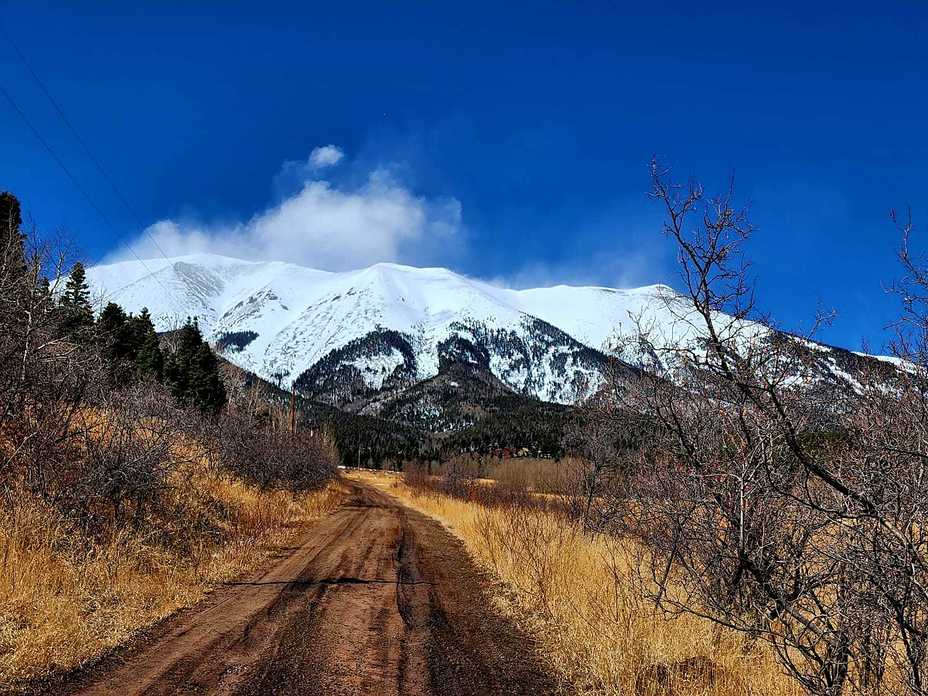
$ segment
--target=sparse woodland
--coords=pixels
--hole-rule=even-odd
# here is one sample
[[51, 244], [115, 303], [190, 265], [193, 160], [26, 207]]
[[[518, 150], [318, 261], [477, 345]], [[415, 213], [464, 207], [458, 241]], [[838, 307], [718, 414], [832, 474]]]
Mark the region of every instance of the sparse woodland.
[[134, 631], [197, 599], [210, 584], [235, 576], [262, 560], [261, 549], [292, 534], [291, 523], [321, 514], [333, 501], [334, 449], [325, 435], [289, 431], [287, 420], [255, 389], [226, 388], [215, 356], [192, 322], [168, 336], [158, 336], [146, 312], [133, 317], [111, 302], [95, 315], [80, 263], [66, 266], [64, 257], [25, 233], [18, 200], [5, 192], [0, 195], [0, 491], [0, 689], [48, 677], [86, 662], [129, 638]]

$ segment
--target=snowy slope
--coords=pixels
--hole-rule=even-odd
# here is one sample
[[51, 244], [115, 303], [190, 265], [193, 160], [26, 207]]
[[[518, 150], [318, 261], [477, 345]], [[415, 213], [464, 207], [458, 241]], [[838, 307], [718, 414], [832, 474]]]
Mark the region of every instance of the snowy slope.
[[475, 362], [482, 363], [514, 390], [547, 400], [566, 402], [576, 399], [578, 387], [586, 393], [598, 383], [597, 366], [583, 343], [561, 334], [527, 309], [559, 306], [558, 288], [546, 301], [503, 289], [438, 268], [421, 269], [381, 263], [355, 272], [329, 273], [284, 263], [252, 262], [212, 255], [194, 255], [167, 260], [130, 261], [88, 269], [88, 278], [97, 301], [115, 301], [132, 313], [148, 307], [159, 331], [178, 327], [189, 317], [196, 317], [208, 339], [225, 346], [224, 355], [242, 367], [287, 386], [323, 359], [380, 329], [398, 332], [414, 354], [413, 365], [407, 365], [400, 349], [375, 350], [363, 345], [345, 360], [356, 369], [370, 389], [380, 389], [397, 368], [406, 365], [409, 382], [437, 375], [442, 359], [467, 344]]
[[[443, 364], [465, 362], [487, 369], [514, 391], [548, 401], [569, 403], [590, 393], [599, 382], [605, 353], [610, 351], [624, 338], [636, 336], [636, 318], [657, 331], [670, 346], [691, 342], [697, 333], [689, 323], [673, 315], [662, 298], [672, 290], [660, 285], [628, 290], [562, 286], [524, 290], [504, 289], [439, 268], [417, 268], [381, 263], [358, 271], [331, 273], [280, 262], [253, 262], [202, 253], [168, 260], [131, 261], [88, 268], [88, 280], [98, 301], [115, 301], [132, 313], [148, 307], [159, 330], [175, 328], [195, 316], [208, 339], [217, 344], [227, 358], [242, 367], [287, 387], [294, 383], [305, 392], [340, 404], [385, 388], [401, 388], [437, 375]], [[634, 364], [635, 356], [624, 352], [621, 357]]]

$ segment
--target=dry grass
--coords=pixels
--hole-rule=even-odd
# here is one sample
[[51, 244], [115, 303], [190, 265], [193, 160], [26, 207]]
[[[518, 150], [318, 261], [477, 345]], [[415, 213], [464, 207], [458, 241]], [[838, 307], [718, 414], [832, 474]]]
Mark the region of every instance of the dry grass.
[[489, 466], [487, 476], [498, 484], [517, 490], [524, 490], [539, 493], [564, 493], [576, 478], [576, 472], [582, 465], [579, 461], [569, 458], [559, 460], [528, 458], [518, 458], [496, 461]]
[[550, 664], [583, 694], [658, 694], [730, 696], [745, 694], [791, 696], [802, 693], [782, 672], [764, 644], [750, 644], [741, 636], [694, 617], [671, 618], [655, 612], [628, 580], [630, 556], [620, 541], [601, 536], [591, 538], [555, 514], [536, 510], [491, 509], [436, 493], [413, 490], [399, 477], [362, 472], [353, 474], [384, 489], [419, 510], [441, 521], [462, 540], [477, 562], [503, 580], [511, 598], [500, 600], [524, 629], [537, 636]]
[[74, 529], [60, 512], [22, 492], [10, 495], [0, 519], [0, 691], [25, 681], [79, 665], [128, 640], [136, 631], [201, 598], [213, 585], [248, 572], [261, 562], [268, 550], [291, 539], [307, 521], [320, 516], [337, 504], [340, 494], [337, 482], [320, 491], [296, 495], [282, 491], [264, 491], [229, 477], [204, 472], [178, 472], [166, 494], [167, 515], [131, 532], [118, 532], [103, 540], [92, 541]]
[[584, 467], [583, 462], [570, 457], [559, 459], [525, 457], [504, 459], [477, 456], [461, 455], [448, 462], [432, 463], [432, 474], [438, 476], [447, 475], [452, 468], [460, 475], [482, 482], [490, 482], [516, 490], [521, 490], [539, 493], [560, 493], [565, 491], [576, 478], [576, 472]]

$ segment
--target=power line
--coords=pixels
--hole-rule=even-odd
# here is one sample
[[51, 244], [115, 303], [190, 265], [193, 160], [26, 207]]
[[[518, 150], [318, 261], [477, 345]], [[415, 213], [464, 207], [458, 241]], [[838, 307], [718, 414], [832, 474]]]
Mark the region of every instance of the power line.
[[[44, 148], [106, 225], [118, 237], [115, 228], [103, 210], [96, 204], [87, 191], [32, 122], [6, 89], [0, 84], [0, 92]], [[141, 264], [151, 277], [155, 279], [166, 293], [168, 292], [166, 288], [148, 266], [131, 247], [128, 247], [130, 251]]]
[[147, 228], [121, 191], [100, 160], [94, 154], [57, 100], [53, 96], [45, 83], [32, 67], [25, 55], [14, 40], [2, 22], [0, 22], [0, 31], [10, 45], [33, 80], [52, 105], [59, 116], [104, 179], [108, 183], [116, 197], [134, 219], [137, 226], [149, 239], [166, 260], [170, 260], [154, 236], [148, 232]]

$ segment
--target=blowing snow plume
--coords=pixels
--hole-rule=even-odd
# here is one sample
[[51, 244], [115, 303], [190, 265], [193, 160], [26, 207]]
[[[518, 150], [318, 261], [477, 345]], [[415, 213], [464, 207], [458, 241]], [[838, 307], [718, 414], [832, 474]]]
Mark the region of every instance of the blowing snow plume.
[[161, 220], [152, 225], [129, 246], [142, 258], [158, 257], [163, 253], [171, 257], [206, 252], [256, 260], [286, 259], [295, 263], [321, 269], [337, 271], [383, 261], [422, 264], [432, 262], [440, 252], [444, 258], [459, 242], [461, 223], [461, 204], [454, 198], [431, 199], [416, 195], [401, 183], [389, 167], [380, 167], [362, 174], [359, 184], [339, 185], [319, 176], [322, 170], [331, 170], [342, 163], [345, 154], [333, 144], [315, 148], [305, 162], [285, 162], [280, 175], [297, 182], [296, 192], [245, 222], [230, 224], [211, 224], [193, 220]]

